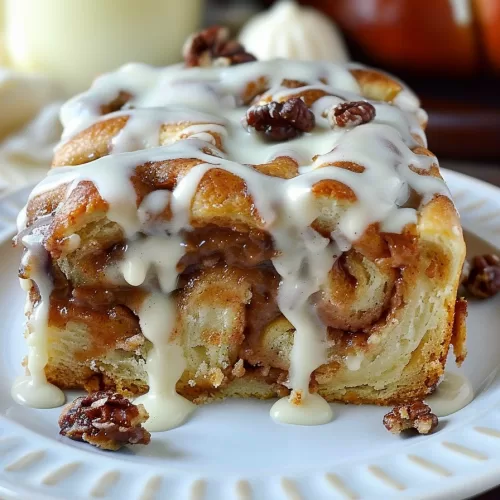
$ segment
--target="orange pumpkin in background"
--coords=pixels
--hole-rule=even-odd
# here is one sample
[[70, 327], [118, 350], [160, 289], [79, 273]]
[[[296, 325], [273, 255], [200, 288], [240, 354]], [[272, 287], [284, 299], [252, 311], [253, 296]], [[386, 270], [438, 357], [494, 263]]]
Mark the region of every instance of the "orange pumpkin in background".
[[442, 158], [498, 161], [500, 157], [500, 106], [499, 88], [500, 64], [500, 0], [297, 0], [302, 4], [314, 7], [331, 17], [343, 32], [353, 59], [382, 68], [399, 75], [416, 91], [429, 115], [428, 138], [432, 150]]
[[356, 51], [359, 50], [375, 63], [390, 68], [418, 73], [426, 72], [435, 74], [458, 75], [473, 75], [480, 68], [489, 65], [500, 70], [500, 0], [304, 0], [300, 3], [312, 5], [331, 16], [342, 29]]
[[486, 52], [489, 61], [496, 71], [500, 72], [500, 0], [474, 0], [474, 6], [480, 28], [481, 42]]

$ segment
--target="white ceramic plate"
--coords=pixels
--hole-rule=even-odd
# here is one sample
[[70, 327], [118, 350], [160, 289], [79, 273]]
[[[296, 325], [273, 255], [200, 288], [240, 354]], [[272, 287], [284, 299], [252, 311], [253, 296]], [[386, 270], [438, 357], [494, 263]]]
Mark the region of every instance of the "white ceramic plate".
[[[11, 379], [21, 372], [20, 361], [26, 351], [22, 337], [23, 297], [16, 278], [19, 256], [10, 243], [16, 215], [30, 192], [25, 188], [0, 200], [0, 351], [0, 498], [77, 500], [86, 498], [200, 500], [271, 500], [380, 498], [459, 499], [471, 496], [500, 483], [500, 377], [496, 376], [500, 358], [500, 298], [470, 304], [469, 327], [469, 355], [463, 367], [479, 396], [467, 407], [440, 421], [440, 431], [430, 436], [403, 438], [390, 435], [381, 424], [386, 408], [335, 405], [336, 419], [328, 425], [314, 427], [285, 426], [274, 423], [268, 415], [272, 402], [250, 401], [232, 401], [201, 407], [186, 425], [171, 431], [153, 435], [152, 444], [115, 453], [103, 452], [59, 436], [57, 422], [59, 410], [36, 410], [15, 405], [10, 396]], [[445, 172], [462, 217], [463, 225], [470, 234], [472, 254], [488, 250], [488, 245], [500, 248], [500, 189], [457, 173]]]

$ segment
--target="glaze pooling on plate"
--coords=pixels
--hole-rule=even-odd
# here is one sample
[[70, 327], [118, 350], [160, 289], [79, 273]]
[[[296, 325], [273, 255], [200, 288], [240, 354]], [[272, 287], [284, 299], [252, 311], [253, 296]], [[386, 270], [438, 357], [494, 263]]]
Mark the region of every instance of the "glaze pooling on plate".
[[[309, 301], [320, 288], [336, 259], [362, 235], [370, 224], [379, 223], [383, 230], [398, 234], [417, 221], [417, 209], [406, 206], [412, 191], [421, 196], [421, 207], [436, 195], [451, 196], [442, 179], [424, 174], [438, 164], [435, 157], [411, 151], [426, 142], [420, 126], [421, 114], [418, 99], [404, 86], [393, 103], [373, 102], [377, 113], [373, 122], [353, 128], [331, 128], [324, 116], [328, 109], [341, 102], [364, 99], [348, 65], [278, 60], [269, 62], [254, 62], [226, 68], [187, 68], [176, 66], [160, 69], [138, 64], [131, 64], [97, 79], [90, 90], [66, 103], [60, 111], [65, 133], [59, 148], [88, 127], [111, 116], [101, 117], [102, 108], [123, 91], [132, 96], [123, 110], [112, 115], [128, 118], [126, 124], [113, 139], [109, 155], [83, 165], [55, 168], [33, 191], [31, 199], [56, 187], [66, 186], [66, 198], [83, 181], [91, 181], [108, 205], [107, 217], [121, 226], [129, 241], [124, 260], [118, 271], [130, 285], [141, 286], [150, 268], [156, 273], [162, 294], [152, 289], [139, 315], [144, 334], [153, 344], [146, 366], [151, 391], [140, 399], [150, 414], [152, 430], [168, 429], [181, 423], [193, 407], [175, 393], [175, 383], [186, 365], [181, 352], [171, 340], [173, 321], [170, 294], [175, 288], [177, 280], [176, 264], [184, 253], [180, 233], [189, 228], [189, 212], [195, 192], [204, 175], [212, 169], [222, 169], [243, 179], [261, 220], [261, 227], [270, 233], [279, 255], [272, 260], [281, 278], [278, 296], [279, 308], [296, 330], [289, 373], [290, 397], [278, 402], [272, 413], [275, 419], [292, 423], [312, 423], [310, 407], [321, 409], [321, 424], [331, 419], [331, 412], [322, 397], [308, 393], [311, 373], [327, 360], [326, 327], [318, 319]], [[241, 97], [248, 85], [262, 77], [266, 79], [268, 89], [261, 98], [285, 99], [298, 90], [283, 86], [283, 80], [291, 79], [308, 82], [306, 89], [331, 94], [316, 101], [312, 107], [317, 125], [313, 132], [286, 143], [269, 143], [242, 125], [247, 107], [242, 105]], [[137, 208], [133, 180], [135, 168], [146, 163], [180, 159], [195, 159], [200, 163], [187, 172], [169, 195], [152, 194]], [[310, 227], [321, 212], [312, 193], [314, 186], [322, 180], [335, 180], [351, 189], [358, 200], [346, 208], [329, 239]], [[47, 294], [42, 292], [29, 340], [34, 346], [28, 357], [28, 366], [36, 366], [28, 381], [44, 385], [42, 374], [47, 358], [47, 346], [42, 342], [33, 342], [46, 328]], [[285, 155], [298, 164], [300, 174], [290, 180], [265, 175], [250, 167]], [[160, 241], [151, 234], [147, 215], [165, 206], [170, 206], [172, 216]], [[159, 127], [165, 123], [186, 123], [167, 145], [159, 145]], [[340, 161], [364, 166], [362, 172], [327, 166]], [[60, 400], [42, 401], [26, 401], [34, 406], [57, 405]], [[40, 289], [45, 284], [38, 275], [32, 279]], [[176, 362], [162, 364], [161, 359], [177, 357]], [[37, 257], [37, 250], [30, 248], [30, 256]]]
[[433, 413], [439, 417], [444, 417], [453, 414], [466, 406], [474, 399], [474, 392], [470, 382], [464, 375], [447, 371], [434, 393], [427, 397], [425, 402], [430, 406]]
[[[303, 432], [297, 429], [296, 439], [290, 439], [290, 429], [272, 424], [261, 418], [263, 409], [269, 404], [244, 401], [227, 402], [247, 420], [241, 425], [241, 447], [250, 451], [253, 442], [258, 449], [270, 441], [277, 442], [273, 455], [263, 454], [261, 461], [256, 461], [254, 452], [244, 453], [232, 475], [226, 469], [236, 462], [232, 453], [234, 428], [227, 428], [227, 405], [212, 405], [199, 412], [192, 424], [203, 438], [228, 435], [228, 446], [222, 450], [213, 445], [214, 441], [183, 439], [184, 428], [155, 436], [154, 442], [164, 447], [165, 456], [157, 461], [157, 448], [144, 448], [144, 454], [129, 455], [126, 460], [118, 460], [106, 453], [88, 453], [83, 448], [66, 445], [57, 440], [57, 410], [38, 411], [27, 407], [16, 407], [9, 399], [8, 389], [4, 386], [1, 393], [5, 406], [0, 416], [0, 486], [6, 495], [34, 498], [38, 495], [61, 499], [71, 498], [77, 487], [82, 497], [86, 497], [105, 469], [120, 468], [121, 480], [106, 492], [110, 500], [121, 500], [125, 492], [139, 494], [147, 487], [148, 478], [158, 475], [163, 479], [156, 496], [162, 498], [177, 492], [181, 495], [190, 490], [193, 480], [201, 476], [207, 481], [206, 500], [232, 500], [241, 482], [246, 483], [247, 495], [273, 498], [276, 493], [276, 475], [293, 478], [302, 495], [308, 498], [326, 499], [336, 495], [355, 498], [414, 498], [442, 500], [469, 498], [498, 484], [500, 458], [498, 412], [500, 398], [498, 379], [481, 392], [484, 380], [496, 369], [500, 346], [498, 342], [498, 300], [471, 302], [469, 313], [469, 356], [463, 368], [479, 395], [469, 407], [446, 418], [446, 424], [436, 435], [414, 439], [396, 439], [388, 433], [380, 432], [381, 407], [337, 405], [339, 418], [328, 428], [307, 429], [306, 432], [333, 433], [351, 442], [351, 447], [332, 446], [331, 440], [310, 438], [310, 454], [292, 453], [293, 440], [302, 444]], [[15, 230], [15, 216], [12, 208], [19, 210], [29, 193], [19, 191], [0, 201], [0, 232], [3, 236], [0, 260], [5, 281], [0, 302], [8, 314], [4, 317], [0, 371], [5, 380], [12, 379], [11, 369], [24, 351], [23, 335], [12, 335], [22, 320], [23, 294], [16, 289], [16, 254], [12, 251], [9, 239]], [[481, 235], [491, 245], [500, 247], [500, 198], [498, 188], [454, 172], [444, 170], [443, 174], [453, 194], [462, 193], [457, 204], [465, 228]], [[367, 465], [378, 465], [384, 469], [389, 464], [398, 464], [386, 470], [404, 482], [407, 490], [393, 494], [381, 483], [365, 473]], [[46, 458], [34, 471], [6, 472], [3, 468], [29, 452], [48, 448]], [[488, 456], [488, 460], [480, 462], [455, 453], [440, 445], [444, 439], [468, 446]], [[493, 248], [470, 241], [470, 233], [465, 237], [472, 254], [492, 252]], [[63, 468], [61, 464], [68, 464], [68, 476], [54, 484], [51, 476]], [[33, 432], [29, 424], [34, 421], [45, 430]], [[320, 458], [313, 467], [309, 462], [312, 455]], [[482, 209], [473, 208], [482, 200], [487, 200]], [[168, 451], [173, 449], [183, 456], [179, 459]], [[218, 464], [209, 470], [203, 468], [208, 464]], [[485, 330], [482, 326], [486, 323], [492, 327]], [[484, 216], [496, 212], [494, 218]], [[185, 470], [177, 469], [184, 462]], [[206, 462], [196, 461], [201, 456]]]

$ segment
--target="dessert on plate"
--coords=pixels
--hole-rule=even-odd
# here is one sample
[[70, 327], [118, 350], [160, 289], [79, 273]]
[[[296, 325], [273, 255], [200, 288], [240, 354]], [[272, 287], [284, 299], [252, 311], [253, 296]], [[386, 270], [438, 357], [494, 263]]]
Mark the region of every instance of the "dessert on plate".
[[178, 425], [196, 404], [231, 397], [281, 398], [271, 410], [275, 420], [296, 423], [324, 423], [332, 417], [327, 400], [359, 404], [401, 404], [422, 400], [434, 390], [442, 374], [451, 342], [459, 362], [465, 357], [463, 307], [455, 314], [456, 294], [465, 253], [461, 225], [435, 157], [426, 147], [425, 115], [416, 97], [402, 82], [382, 72], [358, 65], [280, 60], [259, 62], [217, 27], [190, 38], [184, 49], [185, 64], [159, 68], [133, 63], [98, 78], [89, 90], [65, 103], [61, 112], [64, 132], [48, 176], [33, 191], [25, 210], [20, 215], [17, 242], [25, 248], [20, 271], [22, 286], [27, 290], [27, 374], [13, 384], [14, 399], [43, 408], [62, 404], [62, 389], [113, 390], [138, 397], [150, 416], [146, 427], [154, 431]]

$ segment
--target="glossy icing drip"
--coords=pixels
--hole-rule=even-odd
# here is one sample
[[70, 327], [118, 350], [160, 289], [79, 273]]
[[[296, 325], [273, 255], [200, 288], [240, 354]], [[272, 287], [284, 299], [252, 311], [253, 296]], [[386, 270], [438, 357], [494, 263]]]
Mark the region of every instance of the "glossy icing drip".
[[[32, 193], [33, 197], [62, 184], [68, 185], [68, 197], [81, 181], [91, 180], [109, 207], [108, 218], [122, 227], [129, 241], [120, 270], [128, 284], [151, 288], [150, 275], [158, 277], [160, 291], [152, 290], [138, 314], [143, 332], [153, 345], [147, 361], [150, 392], [141, 398], [151, 416], [149, 427], [153, 430], [167, 429], [180, 424], [193, 406], [175, 393], [175, 384], [184, 371], [185, 365], [182, 349], [171, 337], [175, 322], [175, 304], [169, 294], [176, 288], [177, 274], [176, 265], [183, 253], [181, 231], [190, 229], [190, 210], [193, 198], [204, 175], [214, 168], [225, 170], [244, 180], [264, 229], [270, 233], [280, 255], [272, 261], [281, 278], [278, 299], [279, 308], [296, 329], [288, 382], [293, 395], [278, 402], [271, 412], [278, 421], [301, 424], [324, 423], [332, 418], [332, 412], [324, 399], [308, 392], [311, 373], [326, 361], [326, 328], [316, 316], [310, 299], [321, 287], [338, 256], [360, 237], [369, 225], [378, 222], [385, 231], [400, 232], [407, 224], [416, 222], [416, 209], [404, 207], [412, 190], [420, 194], [425, 202], [437, 194], [450, 195], [442, 179], [416, 174], [413, 168], [426, 171], [437, 162], [436, 158], [413, 153], [411, 149], [425, 143], [418, 99], [404, 87], [394, 104], [375, 102], [376, 116], [372, 123], [349, 129], [331, 128], [323, 114], [332, 106], [347, 100], [361, 100], [358, 84], [345, 65], [277, 60], [251, 63], [225, 68], [186, 68], [176, 66], [160, 69], [133, 63], [97, 79], [89, 91], [63, 105], [61, 116], [64, 127], [63, 143], [93, 123], [119, 116], [128, 116], [127, 123], [113, 140], [110, 155], [83, 165], [53, 169]], [[312, 107], [317, 123], [314, 132], [285, 143], [267, 143], [258, 135], [245, 129], [241, 122], [248, 108], [239, 101], [248, 84], [264, 76], [271, 99], [284, 99], [299, 91], [281, 86], [284, 79], [303, 81], [310, 90], [320, 90], [330, 95], [318, 99]], [[137, 208], [135, 191], [131, 178], [137, 165], [179, 158], [199, 160], [198, 164], [181, 177], [173, 191], [152, 193]], [[310, 227], [324, 209], [311, 189], [321, 180], [335, 180], [349, 187], [358, 199], [341, 210], [337, 226], [328, 239]], [[299, 164], [299, 175], [291, 179], [268, 176], [249, 166], [267, 162], [280, 156], [290, 157]], [[123, 90], [132, 96], [122, 111], [101, 117], [100, 107], [110, 102]], [[169, 207], [173, 215], [160, 234], [148, 235], [149, 219]], [[363, 173], [330, 166], [335, 162], [351, 162], [364, 166]], [[166, 140], [160, 140], [161, 127], [175, 124], [175, 133]], [[42, 346], [39, 353], [42, 357], [47, 348]], [[216, 138], [221, 141], [222, 149], [218, 149]]]
[[48, 259], [48, 255], [42, 244], [42, 239], [40, 235], [33, 234], [24, 237], [22, 243], [27, 250], [22, 263], [31, 267], [29, 284], [36, 283], [39, 295], [39, 302], [31, 313], [27, 326], [28, 330], [27, 342], [28, 346], [28, 360], [27, 367], [30, 374], [16, 378], [12, 387], [12, 397], [19, 403], [37, 408], [52, 408], [62, 405], [65, 400], [64, 393], [57, 387], [47, 381], [44, 369], [48, 361], [48, 321], [50, 298], [52, 287], [51, 279], [44, 268]]
[[168, 294], [152, 292], [142, 305], [139, 314], [141, 329], [146, 338], [152, 342], [153, 346], [147, 358], [146, 366], [149, 378], [149, 392], [135, 401], [144, 405], [150, 416], [145, 426], [152, 431], [163, 431], [179, 426], [194, 409], [195, 405], [176, 393], [176, 383], [183, 373], [186, 367], [186, 363], [181, 346], [171, 341], [170, 336], [175, 323], [176, 312], [174, 300]]

